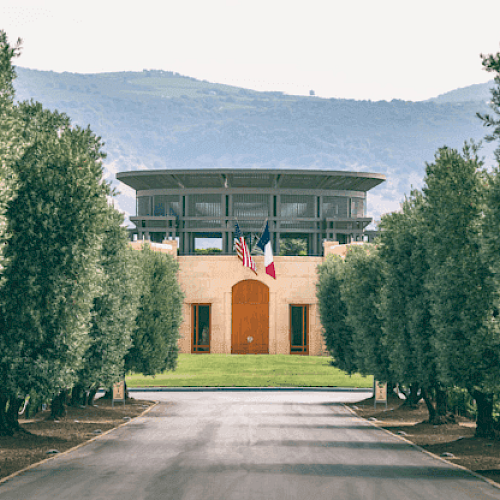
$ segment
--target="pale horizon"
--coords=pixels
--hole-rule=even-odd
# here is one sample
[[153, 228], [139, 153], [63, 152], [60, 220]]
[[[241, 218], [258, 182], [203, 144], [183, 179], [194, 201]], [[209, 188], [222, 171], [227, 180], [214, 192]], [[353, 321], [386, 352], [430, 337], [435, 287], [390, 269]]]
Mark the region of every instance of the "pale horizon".
[[102, 2], [90, 0], [80, 7], [58, 0], [5, 0], [0, 7], [0, 28], [6, 31], [10, 43], [23, 38], [22, 55], [14, 61], [17, 66], [35, 70], [89, 74], [126, 71], [159, 70], [169, 71], [201, 80], [261, 91], [278, 91], [292, 95], [308, 95], [312, 89], [318, 97], [377, 101], [398, 99], [410, 101], [425, 100], [456, 89], [490, 81], [493, 76], [482, 69], [480, 54], [497, 53], [500, 49], [497, 21], [500, 17], [500, 3], [496, 0], [479, 0], [472, 6], [463, 6], [447, 0], [436, 2], [425, 0], [417, 5], [388, 0], [375, 3], [365, 0], [350, 3], [322, 0], [312, 0], [307, 3], [283, 0], [246, 2], [189, 0], [182, 2], [148, 2], [141, 4], [141, 9], [113, 0]]

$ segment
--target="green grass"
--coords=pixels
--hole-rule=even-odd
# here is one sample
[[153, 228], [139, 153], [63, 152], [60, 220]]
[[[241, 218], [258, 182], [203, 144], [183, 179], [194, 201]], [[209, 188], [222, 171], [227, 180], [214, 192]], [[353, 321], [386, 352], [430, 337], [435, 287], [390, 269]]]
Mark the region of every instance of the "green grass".
[[330, 365], [330, 358], [324, 357], [295, 356], [289, 355], [268, 355], [180, 354], [177, 369], [172, 372], [165, 372], [154, 377], [137, 374], [127, 375], [126, 380], [128, 387], [285, 387], [356, 387], [371, 388], [373, 384], [373, 377], [363, 377], [357, 374], [350, 376]]

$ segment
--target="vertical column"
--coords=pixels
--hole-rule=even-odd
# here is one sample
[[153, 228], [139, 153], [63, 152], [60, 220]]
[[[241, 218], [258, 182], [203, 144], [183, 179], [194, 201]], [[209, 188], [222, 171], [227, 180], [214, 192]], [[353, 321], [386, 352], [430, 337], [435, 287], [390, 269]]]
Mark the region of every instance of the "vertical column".
[[221, 204], [222, 202], [221, 212], [223, 216], [221, 219], [222, 235], [222, 254], [229, 255], [228, 242], [229, 235], [228, 232], [228, 227], [229, 205], [229, 200], [228, 195], [224, 194], [222, 195]]
[[[184, 255], [190, 255], [189, 233], [186, 231], [189, 227], [189, 221], [184, 220], [183, 225], [183, 251]], [[182, 206], [181, 208], [183, 217], [187, 217], [189, 213], [188, 205], [189, 203], [189, 195], [184, 195], [182, 198]]]
[[280, 194], [276, 194], [276, 237], [275, 250], [273, 249], [274, 250], [276, 255], [279, 255], [280, 251], [280, 232], [281, 210], [281, 205]]
[[227, 195], [228, 201], [228, 226], [227, 224], [228, 231], [227, 236], [228, 234], [228, 254], [231, 255], [233, 254], [233, 240], [234, 224], [233, 201], [233, 194]]
[[227, 254], [227, 232], [223, 230], [222, 233], [222, 249], [221, 253], [223, 254]]
[[191, 234], [186, 231], [184, 231], [183, 238], [184, 241], [183, 246], [184, 255], [190, 255], [190, 244], [189, 239], [190, 235]]

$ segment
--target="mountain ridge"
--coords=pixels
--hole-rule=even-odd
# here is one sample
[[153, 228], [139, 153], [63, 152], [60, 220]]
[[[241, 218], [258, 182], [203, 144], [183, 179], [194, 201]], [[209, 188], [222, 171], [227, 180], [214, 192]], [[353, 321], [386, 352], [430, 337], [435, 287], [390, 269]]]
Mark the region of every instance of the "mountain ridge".
[[[79, 126], [88, 126], [103, 139], [108, 156], [104, 163], [105, 177], [122, 192], [116, 199], [117, 206], [130, 215], [135, 214], [135, 193], [114, 179], [115, 172], [143, 169], [196, 168], [301, 168], [368, 171], [385, 174], [388, 180], [368, 194], [368, 214], [376, 219], [384, 212], [395, 210], [412, 187], [420, 187], [425, 171], [425, 162], [432, 162], [437, 148], [445, 146], [461, 149], [465, 140], [481, 140], [486, 133], [475, 112], [488, 112], [485, 89], [491, 82], [454, 90], [426, 101], [368, 101], [288, 95], [280, 92], [262, 92], [200, 80], [161, 70], [89, 74], [47, 72], [17, 67], [16, 100], [33, 99], [42, 102], [45, 107], [67, 113]], [[488, 165], [494, 162], [493, 145], [485, 144], [482, 151]]]

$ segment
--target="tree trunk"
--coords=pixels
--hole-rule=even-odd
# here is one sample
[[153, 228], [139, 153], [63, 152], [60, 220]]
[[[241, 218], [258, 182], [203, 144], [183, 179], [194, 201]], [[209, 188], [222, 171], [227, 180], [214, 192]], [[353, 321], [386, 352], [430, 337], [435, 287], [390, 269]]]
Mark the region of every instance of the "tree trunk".
[[422, 396], [419, 393], [420, 388], [418, 384], [414, 383], [410, 385], [410, 391], [404, 404], [405, 406], [409, 406], [411, 408], [416, 408]]
[[7, 417], [7, 409], [8, 397], [4, 394], [0, 392], [0, 436], [5, 435], [11, 435], [12, 433], [8, 426]]
[[455, 420], [453, 415], [448, 413], [447, 402], [447, 390], [442, 388], [443, 387], [436, 386], [434, 390], [435, 390], [436, 407], [436, 413], [431, 423], [437, 425], [441, 425]]
[[477, 408], [477, 415], [475, 437], [494, 438], [493, 400], [493, 394], [476, 390], [472, 390], [471, 396], [475, 399]]
[[90, 388], [87, 399], [87, 405], [92, 406], [94, 403], [94, 399], [96, 394], [98, 390], [98, 385], [96, 385]]
[[66, 416], [66, 409], [65, 405], [66, 405], [68, 390], [61, 390], [59, 394], [52, 399], [51, 406], [51, 418], [61, 418]]
[[25, 399], [16, 397], [9, 398], [9, 403], [6, 415], [7, 426], [12, 433], [20, 432], [22, 429], [19, 424], [18, 420], [18, 416], [19, 409], [23, 403]]
[[72, 388], [71, 395], [71, 403], [70, 401], [71, 406], [74, 406], [85, 405], [85, 398], [86, 400], [84, 388], [81, 384], [77, 384]]
[[429, 416], [429, 422], [433, 422], [435, 420], [436, 416], [436, 411], [434, 407], [433, 403], [428, 391], [427, 392], [427, 388], [422, 388], [421, 391], [422, 396], [427, 407], [428, 412]]

